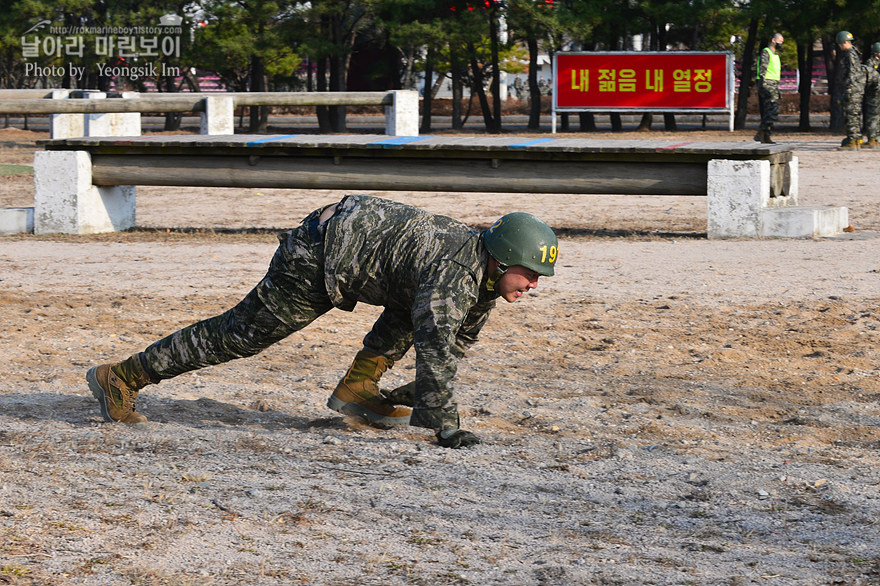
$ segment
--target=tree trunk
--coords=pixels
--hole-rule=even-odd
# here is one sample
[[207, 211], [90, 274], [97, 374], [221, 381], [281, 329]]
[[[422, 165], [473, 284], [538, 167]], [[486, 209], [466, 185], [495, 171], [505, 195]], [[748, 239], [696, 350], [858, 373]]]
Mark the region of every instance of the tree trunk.
[[[326, 56], [320, 56], [318, 59], [316, 73], [316, 85], [318, 93], [327, 91], [327, 82], [326, 78], [327, 66], [327, 60]], [[331, 132], [331, 126], [329, 112], [327, 106], [316, 106], [316, 113], [319, 125], [319, 129], [321, 133], [327, 133]]]
[[[250, 92], [262, 92], [266, 91], [266, 86], [265, 63], [263, 58], [259, 56], [252, 56], [251, 61], [251, 79]], [[268, 108], [264, 106], [250, 106], [250, 115], [249, 132], [254, 133], [266, 133], [268, 116]]]
[[530, 101], [530, 109], [528, 125], [528, 130], [538, 130], [540, 126], [541, 99], [540, 90], [538, 86], [538, 40], [530, 37], [527, 42], [529, 53], [529, 68], [528, 81]]
[[[179, 131], [182, 118], [182, 113], [176, 112], [170, 112], [165, 114], [165, 120], [163, 128], [164, 131]], [[166, 76], [161, 79], [164, 83], [164, 91], [169, 93], [175, 90], [173, 77]]]
[[798, 62], [798, 69], [800, 77], [798, 86], [799, 98], [799, 108], [800, 112], [798, 130], [802, 132], [808, 132], [811, 130], [810, 117], [810, 105], [812, 89], [812, 80], [814, 53], [812, 40], [797, 44]]
[[493, 133], [501, 133], [501, 103], [499, 54], [499, 34], [498, 27], [497, 10], [493, 9], [490, 14], [490, 32], [491, 54], [492, 68], [491, 91], [493, 98], [492, 125], [488, 130]]
[[495, 128], [496, 124], [493, 118], [488, 99], [484, 87], [484, 80], [482, 71], [477, 61], [475, 49], [472, 44], [469, 48], [473, 82], [472, 92], [476, 92], [478, 97], [484, 121], [485, 127], [488, 132], [495, 132]]
[[452, 81], [452, 128], [458, 130], [463, 127], [461, 105], [462, 107], [463, 92], [461, 68], [459, 59], [460, 59], [458, 51], [450, 44], [451, 75]]
[[829, 85], [830, 105], [830, 117], [829, 130], [842, 131], [845, 125], [845, 121], [842, 106], [842, 95], [845, 88], [838, 87], [836, 77], [838, 53], [836, 49], [836, 45], [829, 40], [822, 38], [823, 50], [823, 54], [826, 64], [826, 73]]
[[595, 115], [591, 112], [584, 112], [579, 114], [579, 126], [581, 132], [595, 132], [597, 129], [595, 121]]
[[[330, 56], [330, 92], [343, 92], [346, 88], [346, 62], [347, 56], [340, 51], [337, 51], [338, 54]], [[346, 131], [346, 106], [330, 106], [330, 120], [332, 131], [341, 133]], [[333, 21], [333, 41], [335, 46], [339, 47], [343, 46], [344, 42], [342, 27], [342, 22], [337, 17]]]
[[758, 20], [754, 18], [750, 20], [742, 62], [739, 91], [734, 117], [734, 129], [744, 129], [746, 125], [748, 105], [754, 61], [755, 49], [757, 42]]
[[432, 88], [433, 83], [434, 51], [433, 45], [430, 45], [426, 56], [425, 67], [425, 76], [422, 105], [422, 123], [420, 129], [421, 134], [427, 133], [431, 131], [433, 93]]

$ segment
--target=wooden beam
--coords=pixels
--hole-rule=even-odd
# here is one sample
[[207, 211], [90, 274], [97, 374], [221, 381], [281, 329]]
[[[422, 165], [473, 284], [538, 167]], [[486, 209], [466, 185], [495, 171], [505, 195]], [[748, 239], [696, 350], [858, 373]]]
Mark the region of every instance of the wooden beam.
[[50, 98], [53, 90], [41, 89], [0, 89], [0, 99], [35, 99]]
[[194, 94], [193, 97], [178, 97], [165, 99], [149, 98], [141, 98], [119, 99], [114, 98], [102, 99], [61, 99], [57, 100], [47, 99], [0, 99], [0, 114], [15, 114], [20, 115], [74, 113], [102, 113], [173, 112], [204, 111], [204, 98]]
[[669, 195], [707, 195], [707, 169], [704, 163], [656, 163], [610, 164], [598, 162], [536, 161], [508, 161], [497, 159], [436, 159], [384, 158], [380, 160], [356, 157], [335, 156], [299, 158], [252, 156], [234, 156], [92, 155], [92, 178], [95, 185], [134, 185], [374, 190], [544, 193]]
[[250, 93], [242, 92], [221, 95], [233, 95], [236, 106], [250, 106], [254, 105], [273, 106], [310, 106], [325, 105], [329, 106], [344, 105], [393, 105], [393, 94], [389, 92], [256, 92]]
[[209, 96], [232, 97], [236, 106], [290, 106], [393, 105], [393, 95], [389, 92], [293, 92], [219, 93], [184, 93], [148, 94], [135, 98], [77, 99], [41, 99], [35, 96], [22, 99], [9, 97], [5, 94], [0, 94], [0, 114], [26, 115], [31, 114], [81, 113], [128, 113], [201, 112], [205, 111], [204, 98]]

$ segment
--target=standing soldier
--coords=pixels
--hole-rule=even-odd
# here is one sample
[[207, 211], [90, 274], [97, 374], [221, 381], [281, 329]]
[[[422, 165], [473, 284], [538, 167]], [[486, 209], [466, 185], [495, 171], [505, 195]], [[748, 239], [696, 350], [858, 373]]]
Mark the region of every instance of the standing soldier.
[[[265, 276], [239, 304], [220, 315], [192, 324], [158, 341], [121, 362], [92, 367], [85, 376], [105, 420], [144, 426], [147, 419], [134, 408], [140, 388], [190, 371], [258, 353], [304, 327], [334, 307], [349, 311], [359, 302], [385, 307], [350, 367], [328, 400], [328, 408], [384, 425], [411, 425], [433, 429], [441, 446], [457, 448], [479, 443], [477, 436], [461, 429], [452, 385], [458, 362], [474, 342], [499, 297], [512, 304], [536, 286], [540, 276], [552, 276], [559, 249], [552, 229], [534, 215], [516, 212], [503, 216], [489, 229], [479, 233], [452, 219], [406, 205], [368, 196], [351, 195], [306, 217], [298, 228], [279, 234], [280, 243]], [[379, 378], [414, 345], [416, 352], [415, 384], [410, 386], [412, 411], [379, 392]]]
[[517, 74], [514, 81], [514, 85], [515, 95], [517, 99], [523, 99], [524, 89], [524, 85], [520, 74]]
[[859, 150], [861, 141], [862, 105], [864, 96], [866, 79], [866, 70], [861, 61], [861, 56], [852, 44], [853, 36], [849, 31], [841, 31], [837, 34], [836, 41], [839, 48], [837, 64], [835, 71], [835, 85], [841, 98], [841, 104], [845, 120], [846, 138], [841, 142], [840, 150]]
[[878, 140], [880, 136], [880, 73], [878, 69], [880, 65], [880, 42], [875, 42], [872, 46], [872, 53], [865, 63], [867, 75], [864, 104], [867, 141], [861, 148], [876, 148], [880, 147]]
[[781, 74], [781, 61], [778, 53], [783, 43], [784, 39], [780, 33], [775, 33], [772, 37], [769, 46], [764, 48], [760, 54], [757, 74], [758, 92], [761, 117], [760, 129], [753, 139], [759, 142], [774, 144], [771, 135], [775, 123], [778, 119], [780, 94], [779, 85]]

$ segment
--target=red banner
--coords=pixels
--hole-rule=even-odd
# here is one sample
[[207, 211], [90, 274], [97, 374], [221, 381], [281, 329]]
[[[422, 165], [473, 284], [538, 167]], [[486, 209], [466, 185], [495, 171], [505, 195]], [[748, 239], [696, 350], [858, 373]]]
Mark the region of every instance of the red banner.
[[650, 53], [628, 52], [624, 53], [556, 53], [554, 71], [554, 109], [625, 109], [648, 110], [699, 109], [730, 109], [728, 87], [729, 53], [694, 53], [684, 52]]

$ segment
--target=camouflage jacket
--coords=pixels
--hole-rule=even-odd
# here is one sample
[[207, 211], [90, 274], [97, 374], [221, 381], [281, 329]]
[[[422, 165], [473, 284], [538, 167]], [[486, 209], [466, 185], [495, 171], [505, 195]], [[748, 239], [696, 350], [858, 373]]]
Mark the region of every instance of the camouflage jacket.
[[853, 48], [843, 51], [840, 55], [835, 73], [835, 81], [841, 94], [848, 94], [855, 89], [856, 92], [863, 91], [866, 79], [866, 69], [861, 62], [861, 57], [857, 49]]
[[872, 54], [865, 62], [865, 67], [867, 70], [867, 82], [869, 86], [876, 87], [880, 82], [880, 72], [877, 71], [880, 69], [880, 57], [876, 54]]
[[[324, 242], [324, 269], [326, 289], [334, 306], [350, 312], [359, 301], [386, 308], [373, 331], [382, 323], [400, 338], [396, 343], [404, 352], [412, 343], [416, 350], [416, 390], [411, 425], [440, 429], [458, 427], [458, 414], [452, 384], [458, 361], [475, 341], [496, 301], [497, 294], [486, 289], [489, 255], [478, 232], [453, 219], [399, 203], [368, 196], [351, 195], [340, 201], [336, 214], [326, 223]], [[386, 314], [397, 315], [399, 319], [389, 318]]]

